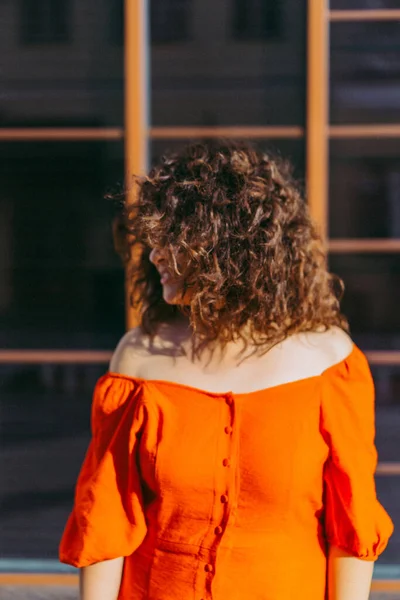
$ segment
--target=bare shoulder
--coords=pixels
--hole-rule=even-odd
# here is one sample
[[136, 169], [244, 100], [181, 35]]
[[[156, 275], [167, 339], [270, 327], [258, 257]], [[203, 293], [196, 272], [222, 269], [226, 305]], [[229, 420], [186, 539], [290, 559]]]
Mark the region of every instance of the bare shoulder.
[[347, 358], [353, 350], [354, 343], [349, 335], [339, 327], [335, 326], [323, 332], [308, 332], [300, 333], [296, 338], [294, 342], [293, 348], [301, 353], [304, 361], [308, 363], [313, 364], [313, 368], [322, 373], [325, 370]]
[[131, 329], [121, 338], [114, 352], [110, 362], [110, 372], [119, 373], [133, 377], [142, 377], [144, 372], [147, 372], [149, 363], [154, 364], [157, 358], [157, 365], [161, 361], [167, 361], [177, 357], [181, 353], [184, 336], [180, 329], [170, 324], [160, 324], [158, 331], [152, 338], [144, 332], [140, 326]]
[[110, 363], [109, 368], [110, 372], [124, 374], [130, 376], [137, 376], [138, 366], [141, 361], [147, 357], [149, 353], [148, 346], [149, 345], [147, 337], [143, 333], [140, 327], [135, 327], [126, 332], [119, 341], [114, 351]]

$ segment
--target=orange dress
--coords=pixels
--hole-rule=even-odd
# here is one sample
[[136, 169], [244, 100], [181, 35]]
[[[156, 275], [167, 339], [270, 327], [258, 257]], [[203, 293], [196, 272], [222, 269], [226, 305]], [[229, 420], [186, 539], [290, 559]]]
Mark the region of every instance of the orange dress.
[[99, 379], [94, 389], [92, 411], [92, 438], [76, 486], [75, 502], [60, 544], [60, 561], [79, 567], [121, 556], [126, 557], [118, 600], [324, 600], [326, 593], [327, 544], [332, 544], [357, 557], [373, 561], [383, 552], [393, 531], [393, 522], [377, 499], [374, 480], [377, 456], [374, 440], [374, 387], [367, 360], [355, 344], [349, 356], [316, 376], [250, 393], [213, 393], [179, 383], [136, 378], [108, 372]]

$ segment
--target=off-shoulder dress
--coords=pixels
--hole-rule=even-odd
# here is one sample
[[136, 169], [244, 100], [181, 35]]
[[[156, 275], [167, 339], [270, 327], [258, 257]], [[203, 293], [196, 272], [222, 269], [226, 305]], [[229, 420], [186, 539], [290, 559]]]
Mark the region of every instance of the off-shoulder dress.
[[95, 384], [92, 407], [92, 438], [76, 484], [74, 505], [60, 542], [60, 561], [79, 567], [122, 556], [126, 557], [118, 600], [324, 600], [326, 592], [327, 550], [330, 543], [359, 558], [374, 562], [385, 548], [394, 528], [390, 517], [377, 499], [374, 479], [377, 457], [375, 444], [374, 385], [366, 357], [355, 344], [349, 356], [315, 376], [248, 393], [216, 393], [164, 380], [146, 380], [107, 371]]

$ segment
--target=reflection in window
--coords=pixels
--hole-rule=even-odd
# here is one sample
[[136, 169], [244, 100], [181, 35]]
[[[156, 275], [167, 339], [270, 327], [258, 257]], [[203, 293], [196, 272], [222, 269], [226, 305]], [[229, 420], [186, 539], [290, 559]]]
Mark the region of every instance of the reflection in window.
[[150, 15], [151, 39], [153, 43], [166, 43], [183, 41], [187, 40], [189, 36], [188, 25], [188, 20], [190, 4], [189, 0], [151, 0], [150, 5]]
[[331, 29], [331, 118], [333, 123], [399, 122], [399, 98], [400, 54], [399, 50], [400, 28], [400, 21], [377, 21], [375, 22], [365, 22], [333, 23]]
[[332, 272], [338, 275], [344, 280], [345, 290], [342, 305], [343, 312], [348, 317], [352, 333], [355, 339], [362, 347], [372, 350], [400, 349], [400, 313], [398, 308], [400, 301], [400, 262], [397, 254], [331, 254], [329, 258], [329, 267]]
[[264, 39], [271, 40], [282, 38], [283, 22], [282, 2], [275, 0], [235, 0], [234, 9], [234, 21], [233, 25], [235, 38], [243, 40], [253, 40]]
[[22, 41], [26, 44], [57, 43], [69, 41], [70, 35], [70, 0], [22, 0], [21, 11], [21, 21]]
[[1, 475], [0, 502], [2, 507], [0, 518], [1, 541], [0, 548], [0, 558], [57, 558], [57, 548], [62, 529], [71, 507], [76, 476], [90, 441], [90, 416], [91, 400], [95, 382], [106, 370], [106, 364], [40, 364], [36, 365], [18, 364], [1, 364], [0, 369], [1, 421], [0, 469]]
[[[124, 290], [122, 265], [114, 250], [111, 225], [115, 210], [114, 203], [104, 198], [104, 192], [114, 189], [123, 176], [122, 145], [108, 142], [59, 142], [4, 144], [0, 147], [0, 190], [0, 346], [10, 348], [112, 348], [124, 327]], [[8, 234], [2, 239], [3, 230]]]
[[361, 140], [335, 140], [331, 143], [330, 164], [330, 198], [329, 233], [331, 238], [400, 238], [400, 161], [398, 157], [398, 139], [380, 140], [371, 141]]

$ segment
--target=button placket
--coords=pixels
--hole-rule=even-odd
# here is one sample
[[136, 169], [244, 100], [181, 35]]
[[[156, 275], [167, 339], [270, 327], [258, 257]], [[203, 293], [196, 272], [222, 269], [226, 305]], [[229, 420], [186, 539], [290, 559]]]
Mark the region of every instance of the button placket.
[[220, 427], [221, 429], [217, 452], [220, 453], [220, 459], [217, 458], [221, 470], [218, 477], [219, 483], [217, 490], [217, 495], [213, 523], [213, 529], [210, 530], [207, 537], [207, 542], [213, 548], [213, 552], [205, 551], [207, 546], [204, 546], [204, 553], [201, 558], [203, 564], [199, 573], [199, 578], [198, 582], [201, 587], [197, 589], [201, 595], [201, 599], [211, 597], [211, 589], [212, 581], [216, 575], [216, 562], [218, 549], [229, 522], [233, 506], [235, 485], [234, 474], [235, 470], [230, 468], [233, 462], [234, 443], [235, 433], [235, 399], [231, 393], [227, 393], [224, 398], [226, 407], [222, 410]]
[[[227, 441], [225, 455], [221, 460], [221, 464], [223, 469], [223, 476], [225, 480], [225, 491], [220, 494], [220, 501], [223, 506], [224, 504], [224, 515], [223, 520], [226, 524], [228, 518], [229, 508], [231, 482], [231, 474], [228, 469], [231, 465], [231, 460], [230, 456], [232, 452], [232, 444], [233, 440], [232, 438], [235, 409], [235, 401], [232, 393], [228, 393], [225, 397], [225, 401], [229, 408], [230, 418], [230, 424], [225, 425], [224, 432], [231, 437]], [[221, 535], [223, 528], [221, 524], [214, 529], [216, 535]]]
[[229, 450], [222, 459], [223, 468], [228, 484], [228, 493], [229, 499], [227, 504], [225, 504], [226, 512], [226, 517], [225, 526], [229, 522], [232, 526], [236, 520], [237, 512], [237, 496], [240, 486], [240, 473], [238, 468], [229, 469], [237, 458], [238, 461], [239, 443], [239, 437], [238, 428], [240, 419], [239, 414], [241, 409], [232, 393], [230, 393], [227, 399], [227, 403], [230, 407], [230, 424], [225, 424], [225, 433], [229, 435]]
[[234, 400], [232, 394], [230, 392], [226, 395], [225, 399], [226, 403], [230, 406], [233, 404]]
[[[231, 423], [233, 423], [232, 409], [234, 405], [234, 399], [232, 394], [228, 393], [225, 397], [226, 404], [230, 407], [230, 411]], [[220, 500], [222, 504], [227, 504], [229, 499], [228, 492], [229, 492], [228, 487], [228, 480], [226, 485], [227, 491], [220, 496]], [[221, 462], [224, 468], [225, 468], [231, 465], [229, 457], [224, 457]], [[230, 434], [232, 433], [233, 429], [232, 425], [226, 425], [224, 429], [225, 433]], [[229, 453], [231, 450], [231, 440], [229, 440]]]
[[201, 600], [211, 599], [212, 595], [211, 587], [213, 579], [217, 574], [216, 566], [218, 550], [229, 523], [235, 520], [232, 511], [235, 507], [235, 475], [236, 469], [230, 468], [234, 462], [236, 431], [236, 400], [232, 393], [227, 393], [222, 399], [219, 427], [221, 427], [216, 450], [219, 456], [216, 457], [216, 468], [220, 469], [217, 479], [216, 495], [211, 526], [203, 543], [196, 588]]

